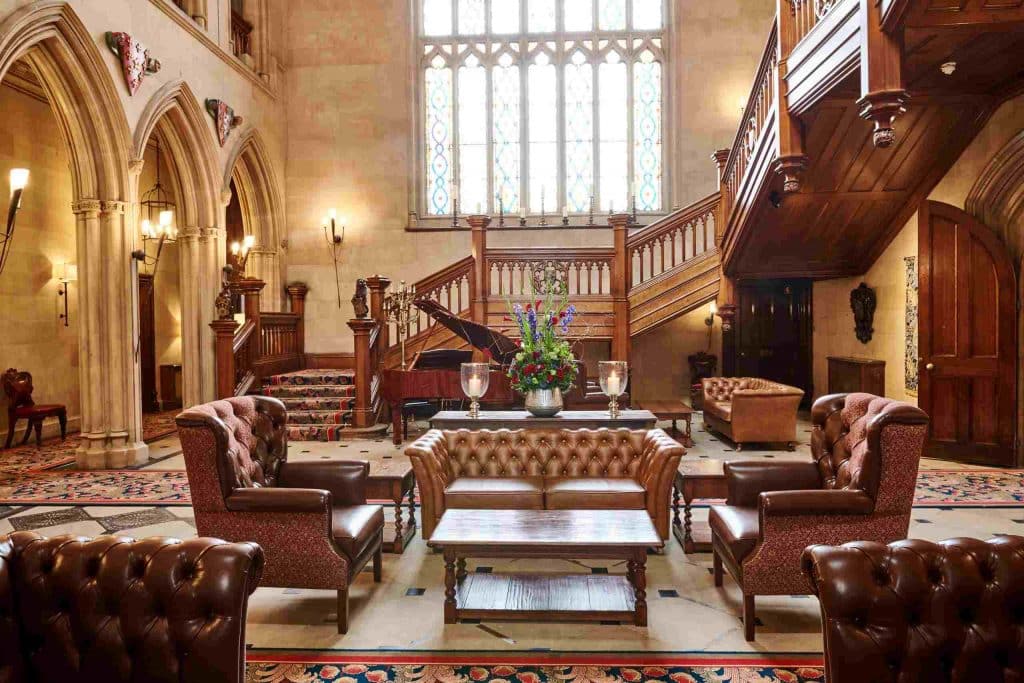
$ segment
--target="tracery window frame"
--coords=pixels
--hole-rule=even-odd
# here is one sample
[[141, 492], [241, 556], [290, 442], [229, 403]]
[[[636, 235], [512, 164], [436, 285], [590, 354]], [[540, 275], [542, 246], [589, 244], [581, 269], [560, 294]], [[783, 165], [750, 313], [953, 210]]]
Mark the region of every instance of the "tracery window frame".
[[[592, 71], [591, 82], [593, 114], [591, 122], [592, 185], [596, 217], [608, 214], [608, 197], [602, 196], [602, 170], [599, 68], [614, 51], [626, 66], [625, 136], [626, 178], [625, 200], [616, 199], [615, 212], [630, 210], [637, 168], [636, 111], [636, 68], [645, 51], [659, 67], [660, 100], [656, 104], [661, 113], [657, 123], [658, 162], [656, 205], [638, 200], [637, 216], [656, 217], [668, 213], [673, 205], [668, 174], [671, 162], [671, 133], [668, 129], [672, 102], [672, 75], [669, 51], [672, 27], [672, 0], [660, 0], [661, 26], [655, 29], [633, 29], [633, 0], [625, 0], [626, 28], [611, 30], [599, 28], [599, 0], [585, 0], [592, 3], [592, 26], [590, 31], [565, 31], [564, 0], [556, 0], [556, 31], [540, 33], [529, 33], [529, 2], [519, 0], [519, 33], [492, 33], [491, 15], [492, 0], [484, 0], [485, 34], [458, 34], [460, 0], [452, 0], [451, 32], [444, 35], [427, 35], [424, 29], [423, 0], [411, 0], [414, 46], [412, 70], [415, 93], [410, 216], [410, 226], [441, 227], [451, 223], [451, 197], [446, 202], [447, 213], [431, 213], [427, 167], [431, 144], [427, 108], [427, 65], [441, 59], [451, 82], [451, 92], [448, 159], [453, 177], [458, 177], [461, 164], [459, 142], [459, 70], [472, 56], [484, 68], [486, 100], [486, 191], [482, 211], [495, 217], [498, 213], [494, 157], [494, 96], [492, 70], [503, 57], [519, 69], [519, 202], [527, 202], [528, 215], [532, 220], [540, 214], [535, 184], [531, 189], [529, 105], [529, 67], [542, 52], [555, 68], [556, 96], [556, 145], [557, 163], [555, 197], [545, 197], [544, 212], [553, 226], [567, 200], [566, 65], [576, 54], [583, 54]], [[457, 213], [463, 216], [475, 212], [475, 201], [466, 201], [463, 188]], [[578, 200], [568, 208], [571, 217], [587, 216], [590, 206], [581, 206]], [[513, 223], [519, 206], [504, 206], [507, 222]], [[465, 184], [465, 177], [459, 177], [459, 185]]]

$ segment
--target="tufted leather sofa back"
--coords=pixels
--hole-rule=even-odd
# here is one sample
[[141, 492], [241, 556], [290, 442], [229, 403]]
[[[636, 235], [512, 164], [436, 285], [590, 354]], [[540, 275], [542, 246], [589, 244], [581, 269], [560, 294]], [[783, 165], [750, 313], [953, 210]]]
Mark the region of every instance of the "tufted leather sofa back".
[[912, 502], [921, 452], [927, 432], [928, 417], [922, 410], [912, 405], [864, 393], [826, 395], [817, 400], [812, 409], [813, 428], [811, 441], [812, 455], [818, 465], [824, 488], [863, 490], [876, 501], [876, 512], [903, 512]]
[[264, 560], [263, 551], [256, 544], [230, 544], [216, 539], [200, 538], [183, 541], [161, 538], [139, 540], [106, 536], [91, 539], [63, 536], [48, 539], [31, 532], [17, 532], [0, 539], [0, 680], [16, 683], [47, 683], [51, 681], [101, 681], [105, 683], [241, 681], [244, 671], [244, 622], [248, 597], [260, 581]]
[[733, 400], [733, 394], [737, 391], [757, 392], [763, 395], [779, 394], [784, 395], [790, 395], [796, 392], [802, 393], [799, 389], [783, 384], [762, 378], [742, 377], [711, 377], [702, 380], [705, 399], [722, 402], [729, 402]]
[[828, 680], [832, 683], [940, 681], [955, 683], [1021, 680], [1024, 675], [1024, 543], [1024, 537], [1002, 536], [985, 541], [960, 537], [937, 543], [914, 539], [884, 545], [871, 542], [856, 542], [837, 547], [813, 546], [805, 551], [801, 565], [821, 603]]
[[280, 467], [287, 459], [287, 410], [278, 399], [260, 396], [246, 396], [215, 401], [190, 408], [177, 416], [176, 420], [185, 458], [194, 510], [199, 511], [224, 511], [223, 499], [235, 489], [275, 485]]
[[448, 449], [448, 464], [450, 477], [513, 477], [536, 476], [559, 477], [613, 477], [642, 479], [641, 465], [644, 460], [646, 430], [625, 429], [571, 430], [468, 430], [444, 431]]

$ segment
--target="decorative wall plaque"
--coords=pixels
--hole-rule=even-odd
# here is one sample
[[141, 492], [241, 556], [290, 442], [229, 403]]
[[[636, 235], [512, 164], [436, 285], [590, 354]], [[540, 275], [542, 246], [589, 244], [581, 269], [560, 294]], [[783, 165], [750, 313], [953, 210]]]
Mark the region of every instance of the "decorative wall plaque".
[[207, 110], [214, 119], [219, 143], [223, 147], [226, 143], [231, 131], [243, 122], [243, 118], [234, 114], [234, 110], [221, 100], [215, 99], [206, 99], [206, 106]]
[[855, 320], [855, 330], [858, 340], [865, 344], [871, 341], [873, 334], [873, 319], [877, 303], [875, 291], [862, 282], [857, 288], [851, 291], [850, 301]]
[[140, 87], [146, 75], [157, 73], [161, 67], [160, 62], [149, 55], [149, 51], [139, 42], [126, 33], [122, 32], [106, 32], [106, 41], [108, 46], [114, 54], [120, 58], [126, 82], [130, 95], [134, 95]]

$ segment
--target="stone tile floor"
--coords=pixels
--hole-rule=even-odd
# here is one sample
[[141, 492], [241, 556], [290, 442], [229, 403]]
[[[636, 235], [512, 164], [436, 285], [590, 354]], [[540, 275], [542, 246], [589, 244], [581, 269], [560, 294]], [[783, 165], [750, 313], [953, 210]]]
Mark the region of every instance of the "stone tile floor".
[[[562, 623], [495, 623], [443, 625], [443, 565], [418, 536], [402, 555], [384, 554], [384, 582], [375, 585], [365, 572], [351, 587], [350, 632], [345, 637], [336, 633], [334, 595], [331, 591], [259, 588], [250, 603], [247, 641], [256, 648], [464, 651], [569, 651], [818, 653], [822, 649], [817, 601], [812, 596], [758, 598], [759, 626], [756, 643], [745, 643], [739, 617], [742, 596], [729, 578], [722, 590], [714, 588], [710, 574], [711, 554], [685, 555], [673, 538], [662, 555], [651, 555], [648, 564], [650, 628]], [[196, 534], [191, 508], [92, 506], [67, 507], [0, 507], [0, 533], [26, 529], [49, 535], [68, 533], [91, 535], [114, 533], [136, 536], [163, 535], [186, 537]], [[915, 510], [910, 535], [935, 540], [962, 535], [986, 538], [997, 533], [1024, 533], [1024, 508], [922, 508]], [[799, 459], [809, 457], [809, 423], [800, 422], [801, 441], [795, 452], [752, 448], [736, 454], [731, 445], [701, 430], [699, 417], [694, 422], [694, 445], [686, 458], [739, 459]], [[289, 457], [297, 460], [404, 457], [389, 440], [330, 443], [291, 442]], [[622, 571], [611, 562], [519, 561], [488, 560], [470, 564], [470, 570], [499, 571], [522, 569], [557, 572]], [[144, 469], [184, 469], [177, 438], [169, 437], [151, 445], [152, 459]], [[922, 468], [949, 469], [962, 466], [925, 460]], [[695, 509], [694, 519], [706, 519], [707, 509]]]

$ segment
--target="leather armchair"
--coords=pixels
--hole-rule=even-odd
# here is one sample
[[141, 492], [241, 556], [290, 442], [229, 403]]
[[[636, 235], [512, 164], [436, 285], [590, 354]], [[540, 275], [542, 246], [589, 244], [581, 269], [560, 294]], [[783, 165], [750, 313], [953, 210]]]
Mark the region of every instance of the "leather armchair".
[[412, 462], [421, 496], [423, 537], [428, 540], [446, 508], [557, 509], [646, 509], [663, 540], [669, 537], [669, 505], [675, 474], [685, 449], [662, 430], [586, 430], [431, 430], [405, 449]]
[[857, 540], [873, 540], [886, 543], [906, 537], [915, 491], [918, 467], [927, 429], [928, 417], [918, 407], [867, 394], [835, 394], [820, 398], [812, 408], [812, 461], [803, 462], [765, 461], [727, 462], [725, 468], [728, 495], [725, 505], [712, 506], [709, 516], [712, 535], [715, 586], [722, 586], [725, 568], [741, 587], [744, 600], [743, 620], [747, 640], [754, 640], [755, 595], [808, 594], [811, 588], [799, 571], [801, 554], [806, 546], [820, 543], [837, 544]]
[[915, 539], [892, 543], [856, 542], [837, 547], [812, 546], [803, 553], [802, 568], [820, 602], [823, 625], [826, 677], [830, 683], [899, 683], [905, 681], [942, 681], [953, 683], [1024, 680], [1024, 537], [1001, 536], [985, 541], [960, 537], [936, 543]]
[[366, 461], [287, 462], [286, 410], [281, 402], [271, 397], [247, 396], [208, 403], [182, 412], [176, 419], [185, 459], [198, 533], [236, 541], [258, 542], [267, 554], [263, 585], [337, 590], [338, 633], [348, 632], [348, 586], [372, 558], [374, 581], [381, 581], [381, 559], [384, 518], [381, 505], [366, 505], [365, 485], [370, 466]]
[[137, 540], [104, 535], [94, 539], [65, 536], [47, 538], [31, 532], [18, 532], [0, 537], [0, 680], [11, 683], [47, 683], [53, 681], [102, 681], [106, 683], [242, 683], [244, 675], [245, 618], [248, 598], [259, 583], [264, 561], [263, 551], [256, 544], [230, 544], [217, 539], [199, 538], [184, 541], [164, 538]]
[[738, 451], [743, 449], [744, 443], [785, 443], [791, 451], [795, 447], [797, 411], [804, 394], [802, 389], [759, 378], [714, 377], [702, 379], [703, 397], [703, 419], [706, 427], [726, 436], [734, 442]]

